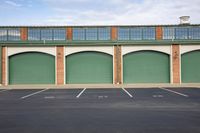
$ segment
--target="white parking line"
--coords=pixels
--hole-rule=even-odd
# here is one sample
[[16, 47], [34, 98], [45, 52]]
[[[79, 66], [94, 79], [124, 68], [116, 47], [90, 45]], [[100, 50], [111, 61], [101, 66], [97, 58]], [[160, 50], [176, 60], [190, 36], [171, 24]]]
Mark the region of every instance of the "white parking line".
[[85, 87], [76, 97], [77, 98], [79, 98], [81, 95], [86, 89]]
[[161, 87], [158, 88], [160, 89], [174, 93], [185, 97], [190, 97], [188, 95], [181, 93], [168, 89]]
[[1, 90], [0, 92], [3, 92], [11, 90], [12, 89], [3, 89], [5, 90]]
[[21, 97], [21, 99], [24, 99], [29, 97], [40, 93], [45, 91], [49, 90], [49, 88], [45, 88], [47, 89], [44, 89], [40, 91], [35, 92], [25, 96]]
[[126, 89], [122, 88], [123, 91], [127, 93], [125, 94], [127, 94], [132, 98], [133, 97]]

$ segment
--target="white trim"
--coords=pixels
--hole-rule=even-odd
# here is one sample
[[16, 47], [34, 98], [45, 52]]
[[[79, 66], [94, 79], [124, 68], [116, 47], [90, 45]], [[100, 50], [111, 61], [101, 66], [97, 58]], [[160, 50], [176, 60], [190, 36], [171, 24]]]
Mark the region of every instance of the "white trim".
[[200, 50], [200, 45], [183, 45], [180, 50], [181, 52], [180, 53], [181, 55], [185, 53], [197, 50]]
[[30, 52], [37, 52], [46, 53], [51, 55], [56, 56], [56, 51], [55, 53], [54, 47], [9, 47], [8, 50], [8, 56], [11, 56], [19, 53]]
[[67, 56], [71, 54], [80, 52], [89, 51], [101, 52], [106, 53], [113, 56], [113, 47], [111, 46], [86, 46], [88, 47], [84, 46], [85, 47], [81, 46], [83, 47], [79, 46], [68, 46], [65, 52], [65, 56]]
[[122, 52], [122, 56], [123, 55], [133, 52], [146, 50], [150, 50], [162, 52], [167, 54], [170, 55], [170, 50], [171, 52], [170, 47], [171, 46], [163, 46], [155, 45], [157, 46], [153, 45], [147, 46], [141, 45], [143, 46], [123, 46]]

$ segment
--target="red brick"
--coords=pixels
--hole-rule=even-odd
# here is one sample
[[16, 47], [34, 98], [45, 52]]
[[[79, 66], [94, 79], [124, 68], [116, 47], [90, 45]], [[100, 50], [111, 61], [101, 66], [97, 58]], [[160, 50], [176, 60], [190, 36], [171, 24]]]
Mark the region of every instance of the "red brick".
[[172, 47], [172, 63], [173, 77], [173, 83], [180, 83], [180, 46], [176, 44], [173, 44]]
[[114, 46], [114, 84], [122, 84], [122, 60], [121, 57], [122, 59], [121, 50], [121, 46]]
[[63, 85], [64, 83], [64, 47], [62, 46], [57, 46], [56, 49], [56, 53], [57, 63], [56, 61], [57, 67], [55, 68], [57, 68], [56, 72], [58, 73], [56, 73], [57, 77], [57, 83], [56, 81], [57, 85]]

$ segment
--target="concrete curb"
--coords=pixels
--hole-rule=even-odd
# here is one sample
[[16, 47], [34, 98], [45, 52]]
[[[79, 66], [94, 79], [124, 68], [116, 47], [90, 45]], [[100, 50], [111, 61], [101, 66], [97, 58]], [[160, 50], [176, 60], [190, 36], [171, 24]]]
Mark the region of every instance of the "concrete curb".
[[42, 89], [46, 88], [55, 89], [75, 89], [86, 88], [90, 89], [90, 88], [94, 89], [107, 88], [139, 88], [153, 88], [164, 87], [171, 88], [169, 87], [178, 88], [184, 88], [189, 87], [196, 88], [200, 88], [200, 84], [199, 83], [197, 84], [125, 84], [121, 85], [105, 84], [80, 84], [56, 85], [14, 85], [0, 86], [0, 89]]

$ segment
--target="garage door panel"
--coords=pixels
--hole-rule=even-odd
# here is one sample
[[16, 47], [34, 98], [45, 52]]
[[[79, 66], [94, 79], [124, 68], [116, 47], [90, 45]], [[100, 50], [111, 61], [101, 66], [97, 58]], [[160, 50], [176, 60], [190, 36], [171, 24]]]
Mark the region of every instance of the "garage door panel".
[[193, 52], [186, 53], [182, 55], [181, 62], [181, 78], [183, 83], [200, 83], [200, 51], [191, 51]]
[[23, 53], [11, 56], [10, 58], [9, 56], [9, 84], [54, 84], [55, 82], [55, 60], [54, 56], [42, 53], [33, 52], [29, 52], [27, 53]]
[[98, 52], [81, 52], [79, 53], [73, 54], [66, 57], [66, 82], [69, 83], [75, 84], [78, 83], [112, 83], [112, 56], [110, 55]]
[[124, 79], [124, 83], [167, 83], [170, 81], [169, 70], [169, 56], [166, 54], [158, 52], [152, 51], [140, 51], [136, 52], [130, 53], [124, 56], [124, 61], [123, 71]]

